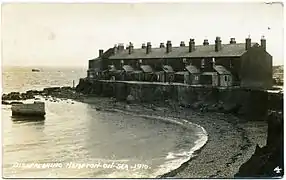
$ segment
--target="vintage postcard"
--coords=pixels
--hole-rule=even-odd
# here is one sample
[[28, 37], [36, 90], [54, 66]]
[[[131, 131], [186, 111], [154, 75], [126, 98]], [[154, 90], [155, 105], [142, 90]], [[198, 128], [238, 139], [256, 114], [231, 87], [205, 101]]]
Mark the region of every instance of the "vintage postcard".
[[233, 3], [219, 2], [142, 2], [93, 2], [83, 3], [75, 2], [63, 3], [7, 2], [1, 4], [2, 60], [2, 178], [204, 178], [282, 178], [284, 174], [283, 101], [284, 88], [283, 77], [284, 62], [283, 51], [284, 41], [283, 2], [237, 2]]

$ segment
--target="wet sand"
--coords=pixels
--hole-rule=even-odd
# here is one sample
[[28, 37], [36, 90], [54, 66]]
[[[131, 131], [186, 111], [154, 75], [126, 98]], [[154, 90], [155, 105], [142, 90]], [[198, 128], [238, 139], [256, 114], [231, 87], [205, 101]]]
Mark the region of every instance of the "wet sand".
[[196, 152], [197, 156], [184, 163], [181, 167], [162, 176], [162, 177], [187, 178], [233, 178], [234, 174], [238, 172], [240, 166], [249, 159], [254, 152], [257, 143], [258, 144], [263, 147], [266, 143], [267, 133], [267, 122], [258, 121], [246, 122], [230, 114], [216, 113], [202, 113], [184, 108], [176, 108], [169, 106], [152, 106], [148, 104], [127, 104], [123, 102], [117, 102], [110, 98], [87, 98], [84, 102], [96, 104], [101, 110], [112, 109], [118, 109], [140, 114], [161, 116], [188, 119], [191, 123], [192, 122], [204, 127], [208, 134], [208, 141], [203, 148]]

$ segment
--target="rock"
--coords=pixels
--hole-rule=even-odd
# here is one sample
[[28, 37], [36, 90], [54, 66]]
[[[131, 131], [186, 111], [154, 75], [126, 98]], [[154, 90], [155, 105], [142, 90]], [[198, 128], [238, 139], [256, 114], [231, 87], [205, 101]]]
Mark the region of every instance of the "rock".
[[6, 101], [2, 100], [2, 104], [5, 105], [10, 105], [10, 103]]
[[36, 95], [41, 94], [42, 91], [34, 90], [30, 90], [25, 92], [27, 93], [25, 94]]
[[128, 95], [126, 99], [127, 103], [131, 103], [135, 101], [135, 99], [132, 95]]
[[203, 112], [208, 112], [209, 111], [207, 106], [206, 105], [202, 105], [204, 106], [200, 108], [200, 111]]
[[129, 105], [125, 105], [125, 109], [130, 110], [131, 109]]
[[9, 99], [12, 100], [21, 100], [20, 93], [16, 93], [12, 92], [14, 93], [10, 93]]
[[[267, 142], [266, 146], [261, 148], [257, 145], [254, 153], [248, 161], [241, 165], [237, 174], [235, 174], [235, 177], [249, 177], [253, 178], [260, 177], [268, 177], [266, 178], [275, 177], [281, 177], [284, 175], [283, 162], [283, 115], [276, 112], [271, 112], [268, 117], [268, 129]], [[282, 171], [275, 171], [276, 168], [282, 168]]]
[[201, 108], [203, 104], [202, 101], [199, 101], [194, 103], [190, 106], [192, 107], [190, 108], [197, 109]]
[[60, 92], [61, 88], [62, 87], [52, 87], [48, 88], [44, 88], [43, 91], [43, 92], [47, 94], [51, 94], [56, 92]]
[[98, 107], [94, 109], [96, 109], [96, 111], [101, 111], [101, 109], [102, 108]]
[[2, 100], [7, 100], [8, 95], [7, 94], [3, 94], [2, 96]]
[[15, 101], [13, 101], [10, 103], [11, 105], [16, 104], [23, 104], [23, 102]]
[[34, 98], [34, 95], [30, 93], [26, 94], [28, 93], [21, 93], [20, 98], [21, 100], [32, 99]]
[[208, 109], [209, 112], [217, 112], [218, 110], [218, 104], [216, 103], [214, 104], [209, 106]]
[[61, 87], [61, 90], [73, 90], [73, 88], [69, 86], [65, 86]]
[[232, 103], [226, 103], [228, 104], [223, 104], [221, 109], [223, 109], [225, 113], [232, 113], [237, 114], [241, 107], [241, 106], [240, 104]]

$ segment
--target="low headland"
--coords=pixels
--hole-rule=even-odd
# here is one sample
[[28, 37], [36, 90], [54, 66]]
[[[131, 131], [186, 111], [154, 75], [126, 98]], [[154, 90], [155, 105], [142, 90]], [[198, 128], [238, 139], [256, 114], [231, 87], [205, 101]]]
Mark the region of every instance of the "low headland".
[[[41, 91], [34, 90], [30, 90], [24, 93], [14, 92], [2, 95], [2, 104], [7, 104], [20, 103], [24, 100], [31, 99], [37, 100], [37, 96], [41, 96], [47, 100], [58, 102], [62, 100], [69, 99], [86, 103], [93, 103], [99, 111], [106, 111], [114, 109], [118, 109], [127, 112], [147, 115], [185, 119], [204, 127], [208, 134], [208, 142], [201, 149], [196, 152], [196, 156], [183, 164], [178, 168], [159, 177], [163, 178], [167, 177], [186, 178], [222, 178], [245, 177], [272, 177], [283, 176], [283, 170], [279, 173], [273, 170], [278, 167], [283, 169], [283, 137], [283, 95], [270, 95], [270, 99], [273, 108], [268, 108], [267, 114], [263, 114], [263, 117], [249, 116], [248, 112], [244, 114], [240, 112], [241, 106], [237, 104], [221, 102], [211, 102], [209, 98], [205, 98], [195, 101], [191, 104], [183, 104], [171, 99], [166, 99], [163, 101], [151, 102], [140, 102], [136, 101], [136, 97], [129, 95], [124, 99], [118, 99], [116, 96], [92, 93], [88, 93], [86, 88], [91, 88], [82, 81], [76, 88], [66, 87], [60, 87], [46, 88]], [[251, 121], [248, 117], [252, 117]]]

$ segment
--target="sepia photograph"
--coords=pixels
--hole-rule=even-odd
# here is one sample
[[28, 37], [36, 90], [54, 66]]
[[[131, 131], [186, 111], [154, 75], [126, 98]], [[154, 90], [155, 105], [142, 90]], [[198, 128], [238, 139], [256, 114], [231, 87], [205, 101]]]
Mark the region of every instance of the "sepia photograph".
[[226, 179], [283, 178], [284, 173], [284, 2], [249, 1], [245, 2], [161, 2], [139, 1], [98, 2], [9, 2], [1, 3], [1, 88], [2, 102], [1, 106], [2, 178], [149, 178], [158, 179], [165, 178]]

